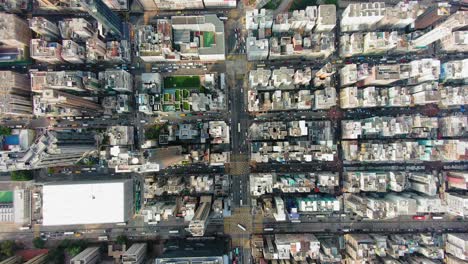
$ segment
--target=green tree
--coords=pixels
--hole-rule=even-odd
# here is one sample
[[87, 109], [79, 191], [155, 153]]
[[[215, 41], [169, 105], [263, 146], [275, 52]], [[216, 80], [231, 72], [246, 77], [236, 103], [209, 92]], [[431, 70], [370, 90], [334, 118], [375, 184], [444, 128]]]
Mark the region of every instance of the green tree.
[[35, 248], [40, 249], [45, 248], [45, 241], [38, 237], [37, 237], [33, 239], [33, 244]]
[[128, 237], [124, 235], [119, 235], [116, 239], [116, 241], [117, 243], [122, 245], [125, 244], [125, 246], [128, 242]]
[[6, 136], [11, 135], [11, 128], [9, 128], [4, 126], [0, 126], [0, 136]]
[[5, 241], [1, 242], [0, 247], [0, 254], [6, 256], [6, 257], [10, 257], [13, 256], [15, 247], [15, 242], [10, 240]]
[[83, 250], [81, 246], [79, 245], [73, 245], [71, 246], [66, 248], [65, 251], [72, 257], [76, 256], [77, 255]]
[[14, 181], [28, 181], [33, 179], [33, 176], [31, 171], [21, 170], [23, 171], [15, 171], [11, 172], [11, 180]]

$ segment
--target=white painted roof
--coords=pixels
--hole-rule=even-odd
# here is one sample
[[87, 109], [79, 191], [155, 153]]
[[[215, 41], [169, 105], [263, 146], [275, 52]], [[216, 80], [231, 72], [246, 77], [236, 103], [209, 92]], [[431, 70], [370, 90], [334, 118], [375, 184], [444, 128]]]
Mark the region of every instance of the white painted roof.
[[131, 180], [118, 180], [120, 181], [97, 182], [72, 183], [60, 184], [48, 184], [43, 186], [43, 225], [49, 226], [52, 225], [68, 225], [89, 224], [125, 222], [128, 218], [131, 207], [132, 195]]

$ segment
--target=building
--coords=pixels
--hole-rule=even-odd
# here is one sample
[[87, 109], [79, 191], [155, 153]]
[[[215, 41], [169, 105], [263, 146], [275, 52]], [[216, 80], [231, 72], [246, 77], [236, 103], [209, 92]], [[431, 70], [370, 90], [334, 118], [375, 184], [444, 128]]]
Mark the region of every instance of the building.
[[10, 71], [0, 71], [0, 116], [30, 116], [32, 113], [32, 99], [30, 95], [31, 91], [29, 79], [26, 75], [21, 74]]
[[315, 32], [329, 32], [333, 30], [335, 28], [337, 16], [336, 15], [336, 6], [334, 5], [319, 5], [318, 8], [318, 14], [316, 23]]
[[111, 126], [107, 128], [106, 135], [108, 137], [109, 141], [109, 145], [116, 146], [133, 145], [134, 141], [134, 127], [132, 126]]
[[202, 239], [198, 240], [189, 240], [180, 239], [176, 240], [168, 240], [165, 245], [163, 254], [155, 259], [154, 264], [159, 264], [182, 263], [189, 264], [206, 263], [229, 264], [230, 262], [228, 256], [224, 254], [225, 246], [225, 241], [216, 239], [212, 240], [206, 240]]
[[99, 88], [98, 81], [95, 74], [91, 72], [73, 71], [35, 71], [30, 73], [31, 77], [31, 89], [34, 93], [39, 94], [43, 93], [45, 90], [50, 89], [66, 91], [83, 92], [91, 91], [96, 92]]
[[202, 236], [204, 235], [210, 213], [211, 212], [212, 198], [211, 196], [202, 196], [201, 198], [200, 196], [200, 201], [198, 207], [192, 220], [190, 221], [189, 226], [187, 230], [194, 236]]
[[16, 189], [9, 191], [0, 191], [2, 198], [0, 201], [0, 222], [7, 224], [12, 223], [20, 225], [29, 225], [31, 222], [31, 194], [29, 190], [21, 189]]
[[60, 33], [59, 29], [56, 24], [50, 21], [43, 17], [34, 17], [29, 20], [29, 25], [30, 29], [39, 34], [49, 38], [56, 39], [60, 37]]
[[24, 264], [47, 264], [48, 256], [48, 254], [46, 253], [42, 253], [23, 263]]
[[19, 142], [10, 143], [6, 149], [0, 153], [0, 171], [28, 170], [48, 167], [52, 164], [56, 166], [69, 166], [74, 164], [89, 152], [95, 150], [95, 141], [94, 134], [90, 132], [79, 132], [71, 133], [71, 131], [47, 131], [40, 133], [34, 134], [32, 130], [22, 130], [20, 131], [14, 131], [13, 135], [17, 135]]
[[38, 61], [54, 64], [65, 62], [61, 56], [62, 52], [62, 45], [57, 42], [49, 42], [45, 40], [39, 39], [32, 39], [30, 47], [30, 54], [32, 58]]
[[387, 5], [385, 12], [385, 17], [377, 23], [377, 28], [384, 28], [403, 29], [408, 26], [413, 24], [418, 17], [419, 14], [425, 10], [426, 6], [420, 4], [416, 1], [409, 1], [405, 2], [400, 0], [396, 5], [391, 7]]
[[44, 89], [41, 95], [33, 95], [33, 111], [34, 115], [41, 116], [71, 116], [92, 115], [96, 115], [100, 114], [102, 110], [102, 106], [96, 102], [92, 100], [85, 98], [77, 96], [64, 92], [56, 90], [50, 89]]
[[86, 59], [87, 63], [96, 63], [101, 62], [106, 60], [107, 51], [106, 48], [106, 43], [100, 39], [97, 35], [94, 35], [93, 37], [86, 40]]
[[440, 78], [441, 82], [457, 82], [463, 84], [468, 84], [468, 59], [464, 59], [462, 60], [449, 61], [444, 63], [443, 63], [441, 67]]
[[77, 255], [70, 260], [70, 264], [95, 264], [100, 263], [100, 249], [97, 247], [89, 247], [82, 251]]
[[94, 36], [97, 31], [93, 25], [84, 18], [66, 18], [58, 21], [58, 26], [60, 30], [61, 35], [63, 39], [82, 40], [87, 40]]
[[273, 14], [272, 10], [262, 9], [253, 9], [255, 10], [250, 10], [246, 11], [246, 29], [249, 30], [267, 29], [271, 29], [273, 24]]
[[425, 47], [434, 42], [447, 37], [452, 34], [452, 31], [459, 29], [468, 25], [468, 11], [458, 11], [449, 17], [443, 22], [432, 30], [428, 32], [414, 40], [412, 40], [411, 45], [416, 48], [421, 47]]
[[444, 172], [448, 185], [447, 187], [450, 189], [452, 188], [457, 189], [468, 190], [468, 173], [464, 172], [453, 171]]
[[111, 10], [120, 11], [124, 11], [128, 10], [129, 6], [129, 1], [127, 0], [103, 0], [104, 4], [106, 4]]
[[94, 181], [68, 182], [44, 184], [42, 188], [42, 197], [43, 201], [42, 210], [42, 224], [45, 226], [91, 224], [118, 223], [122, 223], [128, 221], [133, 214], [133, 185], [131, 180], [111, 180], [109, 181]]
[[205, 61], [210, 61], [225, 60], [225, 49], [224, 24], [216, 15], [208, 14], [210, 15], [198, 16], [172, 16], [171, 21], [174, 37], [173, 42], [179, 45], [180, 49], [178, 50], [182, 57], [193, 58]]
[[434, 24], [440, 20], [450, 15], [450, 13], [451, 5], [447, 3], [442, 2], [440, 3], [433, 3], [425, 10], [423, 14], [419, 15], [415, 21], [414, 29], [419, 30], [424, 29]]
[[0, 64], [6, 63], [8, 64], [20, 62], [24, 62], [30, 60], [29, 53], [29, 48], [31, 36], [31, 32], [26, 22], [13, 14], [0, 13]]
[[256, 37], [248, 37], [246, 41], [246, 47], [247, 57], [249, 61], [260, 60], [265, 60], [268, 58], [269, 54], [269, 43], [268, 39], [258, 39], [258, 41]]
[[466, 195], [457, 194], [453, 193], [447, 193], [446, 196], [447, 208], [447, 212], [450, 214], [463, 217], [468, 216], [468, 196]]
[[8, 14], [0, 11], [0, 43], [7, 46], [14, 47], [20, 47], [29, 46], [31, 38], [31, 32], [28, 23], [23, 20], [17, 16], [13, 14]]
[[122, 264], [139, 264], [144, 263], [145, 258], [147, 249], [147, 244], [145, 243], [135, 243], [123, 253], [122, 258]]
[[203, 0], [205, 8], [235, 8], [237, 5], [237, 1], [233, 0]]
[[452, 52], [468, 52], [468, 31], [455, 31], [440, 40], [440, 49], [445, 52], [451, 53]]
[[458, 262], [454, 261], [453, 263], [462, 263], [466, 261], [468, 261], [468, 234], [464, 233], [448, 233], [446, 239], [445, 250], [449, 255], [454, 257], [460, 261]]
[[115, 35], [122, 35], [123, 30], [123, 26], [121, 18], [115, 13], [101, 0], [86, 0], [81, 2], [81, 6], [93, 17], [107, 30], [111, 33]]
[[114, 90], [118, 92], [133, 92], [133, 76], [128, 72], [124, 70], [116, 70], [108, 69], [103, 72], [99, 72], [99, 79], [103, 84], [102, 86], [107, 90]]
[[364, 31], [371, 31], [376, 28], [378, 22], [382, 20], [385, 16], [385, 12], [386, 8], [385, 3], [381, 2], [374, 2], [370, 3], [355, 3], [349, 4], [343, 12], [341, 16], [341, 32]]
[[85, 62], [86, 60], [86, 56], [85, 47], [80, 45], [75, 42], [71, 40], [63, 40], [62, 42], [62, 46], [61, 55], [62, 59], [70, 63], [77, 64], [81, 64]]

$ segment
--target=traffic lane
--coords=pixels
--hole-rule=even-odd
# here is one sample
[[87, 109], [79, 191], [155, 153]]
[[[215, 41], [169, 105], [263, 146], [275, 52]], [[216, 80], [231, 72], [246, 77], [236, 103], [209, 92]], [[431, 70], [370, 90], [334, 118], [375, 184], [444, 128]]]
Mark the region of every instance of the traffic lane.
[[[259, 233], [323, 233], [336, 232], [334, 233], [347, 232], [423, 232], [427, 231], [468, 232], [468, 221], [437, 221], [433, 220], [419, 221], [410, 220], [400, 221], [360, 221], [362, 222], [350, 221], [332, 222], [325, 220], [324, 222], [318, 223], [294, 223], [286, 222], [266, 223], [262, 224], [258, 223], [254, 223], [254, 230], [263, 230]], [[266, 232], [265, 229], [269, 229]]]

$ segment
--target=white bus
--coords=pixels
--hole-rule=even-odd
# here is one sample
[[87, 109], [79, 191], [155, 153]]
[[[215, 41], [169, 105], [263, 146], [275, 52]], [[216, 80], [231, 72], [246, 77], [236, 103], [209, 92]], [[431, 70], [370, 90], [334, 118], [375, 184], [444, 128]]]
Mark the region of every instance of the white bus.
[[108, 241], [108, 236], [98, 236], [98, 241]]
[[246, 231], [246, 229], [243, 225], [239, 224], [236, 225], [241, 229], [241, 230]]

